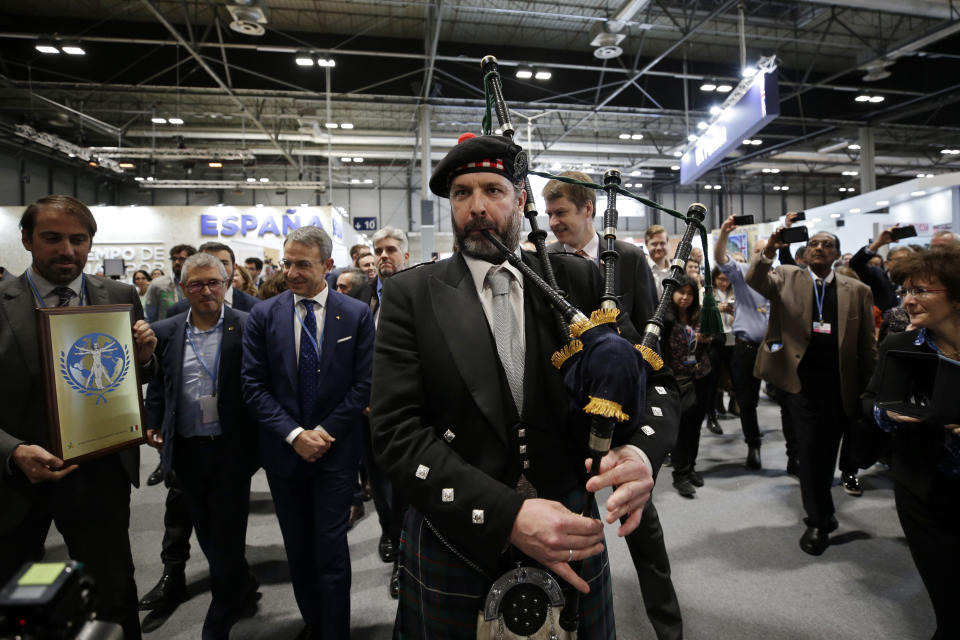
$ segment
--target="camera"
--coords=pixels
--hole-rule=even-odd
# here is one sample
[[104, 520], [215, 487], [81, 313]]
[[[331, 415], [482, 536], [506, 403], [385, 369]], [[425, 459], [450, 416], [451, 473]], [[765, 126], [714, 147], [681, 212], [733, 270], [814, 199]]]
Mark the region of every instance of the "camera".
[[95, 587], [93, 579], [85, 573], [81, 562], [26, 562], [0, 590], [0, 640], [123, 640], [124, 634], [119, 624], [95, 620]]

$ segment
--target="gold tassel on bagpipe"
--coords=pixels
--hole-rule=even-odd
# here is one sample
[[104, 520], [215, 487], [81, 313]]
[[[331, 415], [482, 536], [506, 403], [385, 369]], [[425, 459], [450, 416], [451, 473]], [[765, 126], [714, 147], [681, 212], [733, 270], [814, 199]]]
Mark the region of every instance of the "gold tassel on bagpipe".
[[622, 407], [619, 403], [601, 398], [589, 396], [590, 400], [582, 410], [586, 413], [609, 418], [614, 418], [619, 422], [624, 422], [629, 420], [629, 416], [623, 412]]
[[577, 353], [581, 352], [583, 348], [583, 343], [579, 340], [572, 340], [561, 349], [554, 353], [551, 358], [551, 361], [554, 367], [559, 370], [568, 359]]
[[590, 329], [603, 324], [616, 323], [617, 318], [620, 310], [615, 308], [613, 309], [598, 309], [592, 312], [590, 318], [586, 319], [570, 324], [570, 334], [573, 338], [577, 338]]
[[663, 361], [659, 354], [655, 350], [643, 345], [635, 344], [634, 346], [641, 354], [644, 360], [651, 366], [654, 371], [659, 371], [663, 366]]

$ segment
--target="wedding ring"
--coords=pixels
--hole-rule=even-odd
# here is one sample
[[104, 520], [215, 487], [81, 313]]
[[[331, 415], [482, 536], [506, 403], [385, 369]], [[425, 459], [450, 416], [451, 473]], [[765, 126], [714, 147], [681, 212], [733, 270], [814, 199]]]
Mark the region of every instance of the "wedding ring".
[[574, 552], [571, 548], [569, 551], [568, 562], [567, 560], [568, 563], [572, 561], [573, 560]]

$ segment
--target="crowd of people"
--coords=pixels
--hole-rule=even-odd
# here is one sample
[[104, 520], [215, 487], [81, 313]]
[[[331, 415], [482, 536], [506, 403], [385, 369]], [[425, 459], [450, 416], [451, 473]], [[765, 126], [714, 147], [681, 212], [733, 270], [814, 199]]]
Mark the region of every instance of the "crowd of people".
[[[952, 233], [939, 233], [929, 247], [891, 245], [893, 226], [854, 254], [843, 254], [836, 235], [818, 231], [796, 252], [782, 238], [783, 227], [734, 251], [729, 236], [737, 228], [733, 216], [723, 221], [711, 253], [715, 267], [704, 273], [700, 250], [680, 270], [672, 264], [668, 230], [655, 224], [645, 231], [645, 249], [617, 240], [615, 354], [632, 357], [658, 302], [666, 303], [659, 353], [664, 366], [648, 369], [632, 429], [617, 431], [598, 469], [582, 472], [588, 419], [568, 403], [563, 335], [549, 305], [523, 273], [545, 269], [533, 252], [519, 252], [521, 266], [506, 259], [488, 233], [515, 251], [526, 194], [515, 171], [519, 148], [498, 136], [463, 139], [438, 165], [428, 186], [437, 197], [449, 198], [456, 241], [454, 257], [411, 267], [406, 234], [389, 226], [350, 250], [350, 263], [334, 268], [331, 237], [315, 226], [288, 233], [277, 266], [251, 256], [239, 264], [229, 244], [173, 245], [169, 272], [136, 270], [129, 285], [83, 273], [98, 224], [85, 204], [65, 196], [48, 196], [29, 206], [21, 219], [22, 242], [33, 263], [21, 277], [2, 272], [0, 324], [0, 389], [8, 409], [0, 420], [0, 580], [6, 581], [25, 560], [39, 560], [51, 521], [61, 530], [71, 556], [84, 562], [99, 587], [99, 617], [121, 624], [128, 639], [140, 638], [138, 610], [174, 608], [186, 595], [185, 569], [193, 530], [209, 566], [212, 599], [203, 623], [203, 639], [227, 638], [235, 622], [258, 611], [259, 582], [247, 563], [245, 543], [252, 473], [264, 468], [282, 536], [295, 600], [305, 624], [299, 638], [349, 637], [351, 569], [347, 533], [371, 496], [380, 526], [379, 557], [393, 567], [387, 590], [398, 602], [395, 637], [477, 637], [478, 617], [494, 580], [521, 565], [540, 566], [581, 593], [580, 638], [614, 638], [615, 628], [602, 522], [619, 522], [635, 567], [648, 617], [659, 639], [682, 638], [683, 628], [665, 541], [651, 491], [662, 465], [671, 465], [673, 488], [691, 500], [710, 478], [696, 468], [702, 428], [722, 434], [720, 419], [737, 415], [746, 447], [745, 470], [762, 470], [762, 431], [757, 412], [762, 388], [778, 404], [787, 450], [787, 472], [798, 477], [805, 519], [799, 547], [812, 556], [824, 554], [838, 525], [831, 490], [838, 464], [845, 493], [862, 496], [858, 472], [882, 458], [894, 479], [897, 514], [936, 615], [938, 639], [960, 637], [960, 618], [951, 601], [951, 580], [960, 566], [960, 420], [935, 420], [889, 409], [880, 400], [886, 353], [907, 351], [960, 361], [960, 243]], [[138, 451], [130, 448], [69, 467], [51, 453], [34, 315], [37, 307], [131, 304], [136, 360], [145, 387], [145, 438], [161, 457], [147, 484], [165, 483], [161, 579], [138, 600], [129, 541], [130, 489], [139, 483]], [[596, 196], [585, 174], [569, 171], [542, 189], [554, 242], [547, 247], [554, 276], [570, 302], [587, 313], [600, 307], [602, 238], [595, 229]], [[723, 330], [705, 330], [706, 280], [711, 283]], [[603, 506], [588, 500], [590, 518], [578, 514], [589, 493], [611, 487]]]

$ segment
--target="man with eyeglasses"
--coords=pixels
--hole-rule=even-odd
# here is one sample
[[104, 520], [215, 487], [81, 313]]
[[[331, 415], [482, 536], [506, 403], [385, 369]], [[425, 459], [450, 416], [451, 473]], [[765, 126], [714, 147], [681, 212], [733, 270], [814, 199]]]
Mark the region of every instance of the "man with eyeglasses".
[[[168, 491], [165, 501], [164, 520], [164, 534], [162, 539], [161, 556], [163, 572], [156, 585], [141, 598], [139, 605], [141, 610], [172, 609], [186, 597], [185, 568], [190, 556], [190, 541], [193, 525], [185, 499], [179, 487], [176, 474], [169, 473], [170, 468], [162, 459], [148, 478], [147, 485], [152, 486], [166, 480]], [[208, 254], [221, 263], [227, 276], [224, 284], [220, 291], [220, 297], [225, 307], [247, 313], [259, 300], [232, 287], [232, 278], [235, 268], [235, 254], [228, 245], [217, 242], [208, 242], [199, 247], [200, 253]], [[167, 310], [167, 318], [186, 313], [191, 307], [189, 294]], [[183, 251], [177, 255], [177, 261], [183, 255]]]
[[172, 266], [172, 275], [165, 275], [152, 280], [145, 296], [145, 313], [147, 321], [152, 323], [170, 316], [170, 310], [183, 296], [178, 285], [182, 267], [187, 258], [197, 253], [197, 249], [190, 244], [178, 244], [170, 249], [170, 258]]
[[244, 555], [251, 476], [257, 468], [255, 425], [243, 404], [240, 374], [243, 328], [248, 314], [223, 304], [229, 281], [224, 265], [213, 255], [199, 252], [183, 262], [180, 287], [189, 306], [187, 311], [156, 323], [160, 372], [148, 387], [145, 405], [148, 444], [162, 450], [163, 475], [176, 472], [177, 484], [188, 509], [188, 520], [196, 529], [197, 538], [209, 564], [212, 599], [203, 624], [203, 640], [225, 639], [236, 620], [256, 607], [258, 583], [250, 572]]
[[876, 349], [872, 297], [869, 287], [859, 281], [834, 272], [833, 265], [840, 255], [840, 239], [828, 232], [817, 232], [809, 241], [805, 254], [807, 268], [783, 265], [772, 271], [772, 263], [778, 249], [786, 245], [781, 238], [782, 226], [771, 235], [764, 250], [752, 260], [746, 279], [747, 284], [771, 302], [769, 325], [757, 357], [754, 374], [783, 391], [783, 400], [789, 408], [797, 432], [801, 493], [807, 528], [800, 540], [801, 550], [812, 555], [821, 555], [829, 544], [829, 534], [838, 527], [831, 491], [841, 437], [858, 415], [859, 397], [870, 380], [876, 361]]
[[288, 290], [253, 307], [244, 330], [242, 374], [245, 400], [259, 427], [259, 459], [266, 472], [281, 529], [296, 600], [306, 626], [298, 637], [338, 640], [349, 636], [351, 567], [347, 539], [348, 518], [357, 476], [362, 444], [362, 413], [369, 403], [374, 329], [369, 305], [332, 290], [324, 279], [332, 267], [332, 241], [325, 231], [310, 225], [293, 230], [284, 241], [282, 262]]

